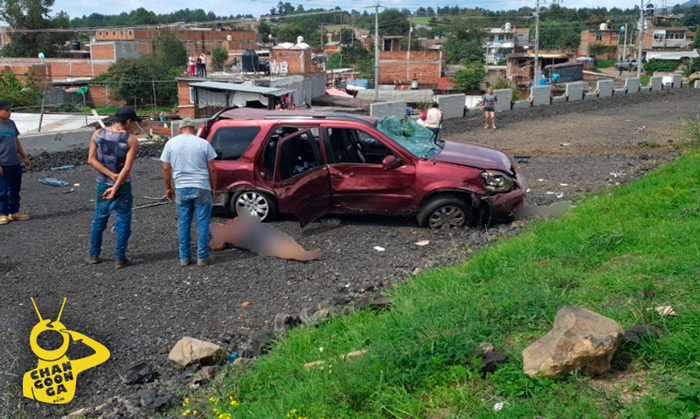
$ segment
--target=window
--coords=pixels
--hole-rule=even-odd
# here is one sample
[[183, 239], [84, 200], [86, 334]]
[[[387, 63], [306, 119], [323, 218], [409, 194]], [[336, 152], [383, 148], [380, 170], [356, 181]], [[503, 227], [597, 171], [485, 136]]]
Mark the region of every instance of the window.
[[331, 128], [327, 128], [327, 134], [328, 142], [330, 146], [328, 160], [333, 163], [376, 164], [381, 164], [384, 158], [392, 153], [387, 147], [367, 133], [363, 131], [353, 129]]
[[596, 41], [602, 41], [603, 39], [603, 34], [601, 33], [596, 33]]
[[249, 127], [223, 127], [216, 130], [212, 139], [211, 144], [217, 154], [216, 160], [236, 160], [241, 157], [256, 136], [260, 132], [260, 127], [254, 126]]
[[280, 150], [280, 165], [279, 163], [280, 176], [283, 180], [291, 178], [298, 174], [305, 172], [315, 167], [322, 166], [322, 161], [319, 146], [319, 129], [314, 127], [310, 128], [283, 126], [275, 129], [268, 139], [264, 148], [263, 155], [263, 165], [272, 176], [276, 167], [277, 149], [281, 141], [282, 143]]

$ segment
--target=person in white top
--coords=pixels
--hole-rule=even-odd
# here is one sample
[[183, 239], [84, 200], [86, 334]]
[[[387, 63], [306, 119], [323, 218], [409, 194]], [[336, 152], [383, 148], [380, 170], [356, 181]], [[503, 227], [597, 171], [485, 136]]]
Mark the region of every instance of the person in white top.
[[203, 53], [202, 52], [200, 56], [201, 64], [201, 76], [206, 78], [207, 76], [206, 64], [207, 60], [206, 55]]
[[427, 112], [426, 118], [423, 125], [434, 133], [436, 139], [437, 139], [443, 117], [443, 112], [439, 109], [439, 105], [437, 102], [433, 102], [432, 106]]

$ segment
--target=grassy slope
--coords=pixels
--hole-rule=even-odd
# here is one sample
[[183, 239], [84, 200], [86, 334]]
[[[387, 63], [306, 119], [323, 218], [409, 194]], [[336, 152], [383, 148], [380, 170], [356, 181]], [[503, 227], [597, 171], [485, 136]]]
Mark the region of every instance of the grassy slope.
[[[661, 168], [638, 182], [590, 198], [559, 221], [537, 222], [529, 232], [500, 242], [475, 254], [467, 264], [428, 271], [392, 292], [393, 309], [378, 315], [367, 312], [334, 319], [318, 329], [294, 331], [252, 369], [232, 368], [185, 409], [211, 412], [214, 407], [226, 417], [272, 417], [347, 418], [370, 417], [536, 417], [692, 417], [699, 401], [700, 371], [700, 295], [697, 291], [697, 278], [700, 271], [700, 154], [696, 149], [673, 164]], [[632, 360], [631, 372], [622, 377], [593, 380], [577, 374], [555, 380], [527, 378], [522, 372], [522, 349], [549, 330], [556, 311], [565, 304], [585, 307], [615, 319], [625, 327], [640, 323], [651, 323], [662, 329], [663, 337], [622, 355]], [[481, 341], [489, 341], [510, 357], [509, 364], [484, 379], [468, 363]], [[330, 359], [357, 349], [367, 349], [367, 355], [349, 360], [333, 360], [324, 366], [305, 370], [302, 365], [313, 360]], [[664, 319], [646, 308], [671, 303], [679, 316]], [[640, 298], [640, 291], [650, 289], [657, 293], [654, 300]], [[493, 404], [505, 401], [502, 411], [494, 413]], [[235, 407], [228, 402], [231, 395], [239, 402]]]

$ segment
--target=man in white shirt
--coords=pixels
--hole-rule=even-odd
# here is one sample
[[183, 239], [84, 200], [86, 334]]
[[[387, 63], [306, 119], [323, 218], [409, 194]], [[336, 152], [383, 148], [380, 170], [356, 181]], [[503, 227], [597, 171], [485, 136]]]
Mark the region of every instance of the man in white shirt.
[[443, 112], [439, 109], [439, 105], [437, 102], [433, 102], [432, 106], [427, 112], [426, 118], [423, 125], [434, 133], [436, 139], [437, 139], [443, 117]]
[[[179, 220], [179, 250], [180, 266], [184, 267], [190, 264], [191, 250], [191, 225], [194, 214], [196, 218], [197, 232], [197, 266], [205, 266], [213, 263], [213, 257], [209, 248], [209, 226], [216, 183], [216, 173], [214, 163], [216, 154], [210, 143], [203, 139], [194, 135], [196, 131], [194, 120], [184, 120], [180, 125], [180, 134], [166, 143], [161, 158], [163, 165], [163, 174], [166, 190], [166, 198], [171, 202], [175, 201]], [[173, 179], [175, 184], [174, 191], [172, 185]]]

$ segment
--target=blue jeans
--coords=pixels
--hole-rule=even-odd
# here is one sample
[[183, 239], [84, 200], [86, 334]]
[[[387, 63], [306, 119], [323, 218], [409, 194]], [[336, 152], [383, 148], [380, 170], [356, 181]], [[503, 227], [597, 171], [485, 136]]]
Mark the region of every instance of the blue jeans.
[[8, 166], [2, 166], [3, 173], [0, 177], [0, 215], [6, 215], [13, 214], [19, 211], [20, 203], [20, 193], [22, 174], [22, 165], [10, 165]]
[[131, 184], [129, 183], [122, 185], [115, 195], [114, 199], [106, 200], [102, 198], [103, 193], [111, 186], [97, 181], [95, 204], [95, 217], [92, 224], [90, 251], [90, 256], [99, 256], [101, 252], [103, 232], [106, 228], [111, 212], [116, 211], [116, 219], [115, 230], [117, 235], [114, 256], [117, 261], [124, 260], [129, 238], [131, 234], [131, 219], [133, 202]]
[[175, 195], [175, 201], [177, 209], [179, 224], [178, 232], [179, 238], [179, 257], [181, 262], [189, 262], [191, 255], [191, 226], [193, 215], [196, 217], [197, 231], [197, 260], [204, 261], [208, 259], [210, 255], [209, 240], [209, 226], [213, 204], [211, 191], [197, 188], [176, 188]]

